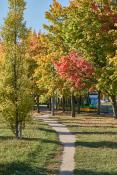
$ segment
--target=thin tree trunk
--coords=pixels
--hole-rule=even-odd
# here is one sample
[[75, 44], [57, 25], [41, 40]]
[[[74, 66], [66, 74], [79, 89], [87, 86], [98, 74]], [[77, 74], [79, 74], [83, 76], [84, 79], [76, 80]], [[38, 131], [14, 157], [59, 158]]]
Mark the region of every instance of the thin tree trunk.
[[16, 115], [16, 120], [15, 133], [16, 138], [19, 139], [19, 128], [18, 115]]
[[51, 97], [49, 100], [49, 111], [51, 111]]
[[20, 122], [19, 125], [19, 139], [22, 139], [22, 122]]
[[36, 99], [37, 103], [37, 112], [40, 113], [39, 100], [39, 95], [37, 93], [36, 97], [37, 101]]
[[51, 115], [54, 116], [54, 97], [51, 97]]
[[17, 114], [16, 121], [16, 138], [18, 139], [22, 139], [22, 122], [19, 122], [18, 120], [18, 116]]
[[71, 109], [71, 98], [69, 98], [69, 109], [71, 112], [72, 107]]
[[101, 100], [100, 102], [101, 98], [101, 93], [102, 92], [98, 91], [98, 104], [97, 109], [97, 113], [99, 116], [101, 111], [100, 110], [101, 104]]
[[80, 95], [77, 99], [77, 113], [80, 114], [80, 109], [81, 101], [81, 97]]
[[112, 95], [114, 96], [111, 96], [112, 102], [113, 113], [113, 117], [116, 118], [117, 118], [117, 105], [116, 96]]
[[[15, 113], [16, 111], [16, 122], [15, 120], [16, 124], [16, 127], [15, 125], [16, 128], [15, 127], [16, 132], [16, 138], [19, 139], [19, 118], [18, 114], [17, 101], [17, 68], [16, 64], [17, 66], [16, 56], [17, 58], [16, 53], [15, 51], [14, 57], [15, 55], [14, 60], [14, 61], [12, 65], [13, 67], [13, 71], [14, 75], [13, 78], [14, 80], [13, 85], [15, 93], [14, 92], [15, 97], [15, 101], [14, 102], [16, 109]], [[17, 39], [17, 33], [16, 24], [15, 26], [15, 32], [14, 33], [15, 37], [14, 38], [15, 49], [16, 52]], [[16, 1], [15, 3], [15, 9], [16, 7]]]
[[71, 94], [71, 116], [74, 117], [75, 117], [75, 98], [73, 94]]
[[15, 125], [16, 129], [15, 127], [16, 133], [16, 138], [19, 139], [19, 118], [18, 111], [17, 100], [18, 102], [17, 98], [18, 100], [17, 93], [17, 76], [16, 63], [16, 58], [15, 58], [13, 66], [14, 74], [14, 78], [13, 76], [14, 80], [14, 85], [13, 83], [15, 93], [14, 94], [15, 98], [14, 96], [14, 104], [16, 109], [15, 114], [16, 112], [16, 117], [15, 120], [16, 118], [15, 124], [16, 122], [16, 127]]
[[57, 98], [57, 110], [59, 110], [59, 98]]
[[65, 97], [63, 95], [62, 102], [62, 111], [65, 112]]
[[16, 124], [15, 128], [16, 126], [15, 130], [16, 138], [19, 139], [19, 118], [18, 113], [17, 100], [18, 99], [17, 94], [17, 75], [16, 62], [16, 56], [13, 64], [13, 69], [14, 73], [13, 71], [14, 75], [14, 78], [13, 76], [14, 80], [13, 84], [15, 92], [14, 95], [15, 96], [14, 99], [14, 104], [16, 109], [15, 113], [16, 113], [15, 121], [16, 120], [15, 122]]
[[55, 96], [54, 101], [55, 110], [57, 110], [57, 96], [56, 98]]

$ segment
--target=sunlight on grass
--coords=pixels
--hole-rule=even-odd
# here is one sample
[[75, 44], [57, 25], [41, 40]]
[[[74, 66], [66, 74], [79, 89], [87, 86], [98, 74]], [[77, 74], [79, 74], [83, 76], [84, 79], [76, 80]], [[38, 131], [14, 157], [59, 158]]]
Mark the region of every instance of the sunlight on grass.
[[47, 125], [44, 123], [40, 121], [36, 120], [37, 121], [32, 121], [26, 128], [23, 133], [24, 137], [22, 140], [16, 140], [13, 135], [11, 131], [6, 127], [5, 123], [1, 121], [0, 126], [0, 175], [35, 175], [46, 175], [51, 174], [49, 175], [55, 174], [59, 168], [60, 160], [61, 159], [60, 154], [61, 150], [56, 133]]
[[75, 134], [77, 140], [76, 143], [76, 153], [75, 157], [76, 163], [76, 167], [75, 174], [78, 175], [116, 175], [117, 173], [117, 124], [117, 120], [115, 120], [110, 117], [99, 117], [95, 115], [87, 115], [81, 114], [75, 118], [72, 118], [69, 116], [64, 115], [58, 116], [59, 120], [68, 126], [71, 131]]

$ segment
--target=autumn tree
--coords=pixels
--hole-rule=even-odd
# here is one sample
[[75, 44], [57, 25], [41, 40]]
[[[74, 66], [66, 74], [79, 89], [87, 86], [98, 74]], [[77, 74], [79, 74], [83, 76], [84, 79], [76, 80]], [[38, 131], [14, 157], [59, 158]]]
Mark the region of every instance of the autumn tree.
[[[62, 7], [62, 5], [56, 0], [54, 0], [52, 5], [50, 5], [50, 7], [49, 11], [45, 13], [46, 18], [50, 21], [50, 24], [48, 25], [44, 25], [44, 28], [48, 31], [48, 35], [50, 39], [54, 50], [58, 50], [59, 48], [59, 53], [60, 51], [61, 55], [65, 55], [69, 54], [70, 51], [73, 50], [73, 47], [70, 47], [68, 43], [71, 43], [72, 39], [73, 38], [66, 38], [69, 40], [67, 43], [64, 34], [65, 28], [64, 28], [66, 20], [67, 20], [72, 5], [67, 7]], [[72, 101], [73, 102], [74, 101], [72, 97], [71, 100], [72, 107], [73, 105]], [[79, 96], [81, 93], [80, 94], [76, 92], [75, 94]], [[69, 87], [69, 91], [71, 91], [72, 87]], [[78, 105], [78, 110], [79, 112], [79, 108], [80, 109]], [[67, 27], [66, 25], [66, 29], [67, 31]], [[79, 98], [78, 96], [78, 100], [79, 102]], [[83, 89], [82, 90], [83, 92]]]
[[94, 80], [94, 70], [93, 65], [84, 59], [83, 59], [81, 55], [75, 52], [71, 52], [69, 55], [61, 57], [60, 61], [57, 63], [55, 62], [54, 64], [57, 71], [61, 77], [70, 83], [72, 88], [71, 89], [71, 97], [72, 117], [75, 117], [75, 111], [73, 103], [74, 101], [74, 94], [76, 90], [79, 91], [84, 91], [82, 90], [86, 89], [88, 90], [91, 86], [91, 84]]
[[[46, 20], [47, 18], [50, 22], [50, 25], [45, 25], [44, 23], [44, 27], [48, 32], [48, 37], [51, 43], [52, 52], [57, 51], [58, 51], [59, 54], [58, 59], [58, 61], [61, 57], [61, 56], [66, 54], [66, 56], [69, 52], [69, 49], [65, 42], [64, 43], [64, 38], [62, 36], [62, 23], [63, 21], [66, 17], [66, 8], [62, 7], [62, 6], [57, 0], [53, 0], [53, 4], [51, 6], [50, 4], [50, 9], [45, 14]], [[70, 95], [70, 91], [71, 87], [69, 87], [67, 83], [65, 82], [67, 81], [64, 81], [62, 91], [61, 90], [62, 97], [62, 101], [63, 111], [65, 111], [65, 97], [69, 97]]]
[[56, 72], [55, 67], [54, 69], [53, 61], [57, 59], [60, 55], [60, 52], [59, 54], [58, 49], [56, 52], [52, 50], [51, 42], [50, 41], [47, 35], [42, 35], [44, 34], [40, 35], [40, 39], [39, 42], [41, 46], [40, 52], [35, 56], [35, 60], [37, 61], [37, 66], [38, 64], [36, 71], [35, 69], [35, 73], [34, 77], [38, 80], [36, 82], [38, 87], [41, 91], [41, 99], [46, 100], [50, 98], [51, 98], [51, 107], [52, 115], [54, 115], [54, 105], [55, 97], [64, 91], [64, 81], [60, 79], [60, 78]]
[[28, 32], [27, 28], [26, 28], [23, 16], [25, 7], [25, 3], [24, 0], [8, 0], [9, 6], [9, 11], [6, 19], [5, 20], [4, 25], [2, 29], [2, 41], [4, 45], [4, 53], [5, 51], [4, 63], [2, 66], [3, 74], [1, 78], [1, 96], [2, 100], [1, 101], [1, 105], [2, 113], [6, 120], [10, 128], [11, 128], [17, 139], [22, 138], [22, 130], [25, 126], [25, 122], [29, 119], [29, 115], [32, 108], [31, 82], [29, 78], [28, 77], [28, 65], [26, 57], [27, 47], [26, 42], [25, 44], [26, 37], [27, 39]]
[[[59, 35], [61, 36], [61, 40], [60, 40], [65, 47], [69, 51], [74, 49], [81, 53], [95, 65], [97, 78], [96, 77], [97, 83], [97, 88], [99, 92], [104, 90], [101, 86], [98, 86], [98, 82], [100, 85], [100, 72], [101, 72], [105, 69], [109, 69], [110, 66], [109, 61], [109, 57], [114, 57], [115, 55], [116, 48], [114, 42], [115, 44], [116, 38], [116, 27], [117, 19], [116, 6], [111, 6], [111, 4], [108, 0], [103, 1], [97, 0], [92, 1], [92, 0], [86, 1], [88, 0], [71, 0], [69, 6], [61, 9], [62, 10], [56, 10], [61, 8], [55, 4], [59, 2], [55, 1], [46, 15], [47, 19], [51, 22], [49, 26], [47, 27], [46, 28], [51, 36], [52, 37], [52, 41], [56, 42], [55, 38], [60, 38]], [[115, 99], [116, 99], [116, 95], [115, 90], [110, 94], [104, 79], [102, 78], [103, 81], [101, 81], [104, 86], [105, 84], [105, 89], [107, 88], [108, 90], [107, 94], [112, 97], [112, 95], [111, 94], [113, 94]], [[115, 103], [114, 99], [113, 105]], [[112, 100], [113, 102], [113, 97]]]
[[51, 42], [52, 47], [54, 51], [59, 50], [59, 53], [63, 54], [67, 53], [65, 54], [69, 53], [69, 49], [65, 42], [64, 43], [64, 39], [62, 35], [62, 28], [63, 22], [66, 18], [67, 8], [62, 7], [62, 6], [57, 0], [53, 0], [53, 2], [50, 6], [49, 12], [48, 10], [45, 14], [45, 18], [50, 22], [49, 25], [45, 24], [43, 25], [45, 29], [46, 29], [48, 33], [48, 37]]
[[[97, 88], [98, 90], [108, 94], [111, 97], [113, 105], [113, 113], [114, 117], [117, 116], [117, 113], [115, 112], [117, 108], [116, 103], [116, 92], [115, 85], [113, 89], [113, 84], [115, 84], [115, 77], [114, 79], [110, 78], [112, 77], [112, 73], [115, 69], [112, 64], [110, 66], [109, 61], [109, 57], [114, 57], [116, 54], [116, 47], [114, 43], [115, 43], [116, 39], [116, 30], [117, 16], [116, 7], [111, 6], [111, 4], [107, 1], [75, 1], [73, 8], [75, 9], [75, 12], [68, 13], [68, 18], [64, 24], [65, 24], [64, 29], [64, 33], [65, 41], [68, 43], [69, 47], [78, 48], [85, 54], [87, 58], [91, 60], [95, 66], [97, 71]], [[108, 86], [108, 79], [112, 79], [111, 80]], [[104, 78], [106, 73], [108, 78]], [[72, 37], [72, 40], [67, 40]], [[102, 72], [101, 77], [100, 76], [100, 72]], [[105, 88], [107, 90], [104, 92]], [[72, 21], [70, 20], [73, 19]], [[67, 25], [67, 30], [66, 28]]]
[[37, 83], [37, 79], [35, 75], [34, 77], [35, 71], [37, 68], [38, 67], [37, 62], [36, 56], [39, 55], [43, 47], [42, 46], [40, 42], [40, 35], [42, 34], [30, 31], [27, 39], [28, 49], [27, 53], [28, 57], [29, 68], [29, 72], [28, 76], [30, 77], [32, 84], [32, 92], [34, 99], [34, 100], [36, 103], [37, 112], [39, 113], [40, 111], [40, 107], [39, 102], [41, 90], [39, 89]]
[[51, 107], [52, 115], [54, 115], [55, 98], [62, 96], [64, 93], [65, 95], [65, 91], [69, 91], [65, 88], [66, 86], [63, 81], [57, 74], [53, 64], [53, 61], [57, 59], [58, 60], [61, 54], [62, 53], [57, 50], [53, 50], [53, 48], [52, 44], [48, 35], [40, 33], [34, 33], [30, 34], [28, 39], [29, 47], [29, 54], [31, 59], [34, 63], [33, 67], [32, 64], [30, 70], [33, 70], [32, 74], [31, 74], [33, 82], [34, 87], [35, 85], [34, 91], [40, 98], [40, 102], [50, 101], [51, 98]]
[[0, 46], [0, 72], [2, 71], [1, 68], [2, 70], [2, 65], [4, 62], [4, 56], [5, 56], [3, 43], [1, 41]]
[[[47, 58], [49, 47], [48, 39], [46, 35], [39, 33], [30, 33], [29, 37], [28, 38], [29, 49], [30, 63], [30, 68], [32, 71], [31, 75], [33, 83], [33, 92], [35, 96], [38, 109], [38, 113], [39, 111], [39, 99], [41, 99], [41, 102], [45, 100], [46, 101], [48, 95], [45, 94], [48, 94], [48, 86], [47, 88], [49, 77], [51, 72], [48, 72], [47, 69], [51, 67], [50, 66], [51, 64], [49, 59]], [[31, 63], [33, 62], [34, 64]], [[47, 80], [46, 78], [47, 76]]]

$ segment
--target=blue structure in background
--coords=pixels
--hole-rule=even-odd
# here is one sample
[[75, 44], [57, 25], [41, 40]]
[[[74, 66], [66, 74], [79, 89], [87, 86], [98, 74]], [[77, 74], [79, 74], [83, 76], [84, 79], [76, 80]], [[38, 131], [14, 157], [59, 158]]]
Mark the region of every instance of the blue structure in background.
[[98, 94], [89, 94], [89, 100], [90, 108], [91, 106], [96, 108], [97, 107], [98, 99]]
[[[110, 103], [109, 104], [107, 100], [104, 101], [104, 99], [102, 104], [101, 102], [101, 113], [105, 113], [112, 114], [113, 113], [112, 106]], [[98, 94], [94, 93], [96, 94], [91, 93], [93, 94], [89, 94], [89, 98], [88, 96], [89, 100], [89, 107], [92, 108], [97, 108], [98, 102]]]
[[[87, 96], [83, 98], [82, 97], [81, 106], [81, 111], [88, 112], [86, 111], [91, 112], [95, 112], [97, 111], [98, 101], [98, 94], [99, 93], [96, 92], [88, 94], [88, 96]], [[111, 102], [110, 101], [106, 99], [107, 100], [101, 100], [101, 104], [100, 109], [102, 114], [103, 113], [112, 114], [113, 113], [112, 106]]]

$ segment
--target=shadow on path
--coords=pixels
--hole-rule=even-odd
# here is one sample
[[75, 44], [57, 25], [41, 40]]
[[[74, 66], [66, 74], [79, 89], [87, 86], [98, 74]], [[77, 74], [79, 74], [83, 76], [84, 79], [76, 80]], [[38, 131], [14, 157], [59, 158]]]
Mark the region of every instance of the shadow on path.
[[101, 141], [99, 142], [85, 142], [77, 141], [76, 144], [76, 146], [80, 146], [92, 148], [100, 148], [98, 147], [105, 148], [115, 148], [116, 150], [117, 146], [117, 142]]
[[109, 131], [105, 132], [99, 132], [101, 131], [97, 132], [87, 132], [83, 131], [85, 132], [72, 132], [73, 134], [77, 134], [90, 135], [117, 135], [117, 132], [107, 132]]
[[[112, 132], [114, 131], [110, 132], [111, 131], [107, 132], [109, 131], [105, 132], [99, 132], [101, 131], [97, 132], [91, 132], [85, 131], [87, 132], [83, 131], [85, 132], [75, 131], [71, 131], [71, 134], [76, 135], [77, 134], [90, 135], [104, 135], [102, 134], [107, 135], [117, 135], [117, 132]], [[56, 133], [56, 131], [50, 129], [42, 128], [38, 128], [39, 130], [53, 133]], [[67, 135], [70, 133], [64, 132], [59, 132], [59, 134], [63, 135]], [[59, 127], [58, 125], [57, 127]], [[60, 127], [61, 127], [61, 126], [60, 125]], [[62, 125], [62, 127], [63, 127], [63, 126]]]
[[107, 173], [109, 172], [96, 172], [89, 170], [82, 170], [84, 169], [80, 170], [75, 169], [75, 175], [117, 175], [117, 171], [115, 172]]
[[43, 175], [54, 174], [52, 175], [56, 174], [56, 171], [54, 170], [48, 171], [46, 168], [32, 167], [30, 164], [22, 162], [11, 162], [13, 163], [5, 164], [0, 164], [0, 175]]
[[[38, 138], [24, 137], [20, 140], [17, 141], [35, 141], [40, 142], [38, 141], [50, 144], [56, 144], [61, 145], [61, 143], [60, 142], [55, 140], [51, 140], [39, 138], [37, 137]], [[15, 137], [7, 136], [0, 136], [0, 141], [7, 141], [12, 140], [16, 141], [17, 139]]]
[[[40, 145], [38, 146], [26, 156], [26, 160], [22, 161], [23, 162], [16, 160], [18, 161], [7, 163], [6, 162], [1, 164], [0, 165], [0, 175], [55, 175], [58, 171], [56, 167], [51, 169], [49, 168], [44, 168], [45, 166], [48, 167], [48, 159], [47, 162], [44, 162], [44, 166], [40, 165], [42, 167], [39, 167], [39, 163], [41, 162], [35, 164], [35, 160], [38, 158], [36, 157], [41, 155], [39, 154], [40, 150]], [[59, 142], [52, 140], [40, 139], [42, 143], [53, 144], [60, 144]], [[34, 141], [39, 141], [39, 138], [28, 138], [24, 138], [20, 141]], [[51, 161], [52, 160], [53, 160], [55, 156], [55, 155], [54, 151], [53, 153], [48, 155]], [[5, 137], [4, 136], [5, 140], [12, 139], [14, 138], [10, 137]], [[17, 158], [18, 160], [18, 157]]]
[[0, 136], [0, 141], [4, 141], [11, 140], [15, 139], [15, 137], [11, 136]]
[[60, 175], [74, 175], [72, 171], [61, 171]]

